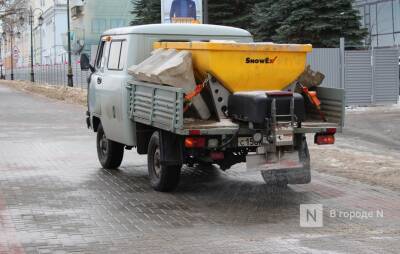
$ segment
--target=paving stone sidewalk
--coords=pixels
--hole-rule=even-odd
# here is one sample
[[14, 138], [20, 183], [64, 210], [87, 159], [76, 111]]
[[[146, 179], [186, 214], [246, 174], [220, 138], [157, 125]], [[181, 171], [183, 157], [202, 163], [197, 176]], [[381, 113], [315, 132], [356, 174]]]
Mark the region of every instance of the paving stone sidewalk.
[[[266, 187], [258, 174], [247, 173], [243, 165], [237, 165], [230, 171], [222, 172], [216, 168], [184, 168], [180, 187], [175, 193], [167, 194], [154, 192], [149, 186], [146, 168], [146, 158], [133, 152], [127, 152], [121, 170], [109, 171], [101, 169], [96, 157], [95, 138], [85, 127], [85, 108], [16, 91], [0, 86], [0, 253], [205, 253], [398, 253], [400, 248], [400, 196], [398, 192], [314, 172], [312, 184], [301, 186], [290, 186], [286, 189]], [[301, 228], [299, 222], [299, 204], [322, 204], [324, 208], [324, 226], [319, 228]], [[363, 218], [349, 218], [345, 216], [355, 211], [365, 212], [383, 211], [383, 217]], [[332, 210], [343, 216], [331, 217]]]

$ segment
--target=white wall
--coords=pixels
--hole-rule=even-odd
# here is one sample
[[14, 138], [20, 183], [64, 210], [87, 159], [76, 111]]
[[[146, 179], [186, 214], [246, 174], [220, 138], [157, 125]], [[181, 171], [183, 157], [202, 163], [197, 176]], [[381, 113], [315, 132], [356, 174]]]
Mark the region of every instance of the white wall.
[[[66, 51], [64, 50], [62, 38], [63, 34], [67, 32], [67, 11], [66, 0], [31, 0], [26, 7], [35, 9], [34, 16], [34, 64], [57, 64], [65, 62], [66, 58]], [[16, 45], [20, 50], [21, 54], [18, 62], [18, 66], [25, 66], [30, 64], [30, 27], [27, 23], [22, 29], [23, 36], [20, 40], [16, 39]], [[41, 14], [44, 19], [41, 28], [38, 23], [38, 19]]]
[[65, 51], [63, 47], [62, 38], [63, 34], [67, 33], [67, 14], [66, 5], [56, 5], [48, 8], [44, 13], [44, 23], [41, 29], [42, 39], [41, 37], [42, 51], [42, 64], [57, 64], [65, 62]]
[[[133, 17], [131, 13], [133, 7], [130, 0], [83, 0], [75, 0], [79, 5], [83, 6], [83, 14], [78, 18], [72, 18], [71, 30], [79, 35], [83, 40], [85, 44], [84, 52], [90, 54], [93, 46], [98, 44], [101, 35], [104, 31], [114, 27], [128, 26]], [[74, 1], [71, 1], [71, 9], [74, 5]]]

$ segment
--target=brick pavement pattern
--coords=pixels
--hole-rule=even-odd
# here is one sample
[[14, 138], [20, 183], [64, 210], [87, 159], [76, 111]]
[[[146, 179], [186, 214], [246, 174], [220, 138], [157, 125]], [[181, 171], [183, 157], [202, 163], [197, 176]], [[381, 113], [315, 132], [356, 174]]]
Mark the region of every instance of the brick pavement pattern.
[[[0, 86], [0, 253], [70, 253], [74, 252], [91, 253], [400, 253], [400, 210], [399, 193], [341, 178], [315, 173], [312, 184], [281, 189], [265, 186], [259, 174], [247, 173], [243, 165], [238, 165], [224, 173], [216, 168], [184, 168], [179, 190], [170, 194], [158, 193], [149, 188], [146, 164], [146, 157], [127, 151], [121, 170], [111, 171], [101, 169], [96, 157], [95, 136], [84, 127], [85, 108], [19, 92]], [[324, 228], [301, 228], [299, 222], [299, 204], [324, 204]], [[383, 210], [385, 217], [367, 219], [331, 218], [328, 213], [332, 209], [339, 211], [370, 211]]]

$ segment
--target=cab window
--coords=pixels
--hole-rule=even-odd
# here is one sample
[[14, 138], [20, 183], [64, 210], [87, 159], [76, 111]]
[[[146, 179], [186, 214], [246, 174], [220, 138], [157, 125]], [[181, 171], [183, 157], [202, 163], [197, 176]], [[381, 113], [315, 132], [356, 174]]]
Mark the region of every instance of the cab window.
[[96, 64], [95, 68], [101, 72], [104, 72], [104, 67], [105, 69], [107, 58], [108, 60], [108, 55], [109, 51], [108, 51], [110, 43], [110, 42], [101, 40], [102, 41], [98, 50], [98, 51], [95, 64]]
[[103, 57], [105, 42], [106, 41], [101, 41], [100, 45], [97, 52], [96, 60], [95, 65], [96, 69], [100, 69], [101, 65], [101, 60]]
[[110, 45], [108, 62], [107, 67], [110, 70], [123, 70], [125, 66], [124, 65], [125, 58], [126, 54], [127, 44], [125, 40], [113, 40]]

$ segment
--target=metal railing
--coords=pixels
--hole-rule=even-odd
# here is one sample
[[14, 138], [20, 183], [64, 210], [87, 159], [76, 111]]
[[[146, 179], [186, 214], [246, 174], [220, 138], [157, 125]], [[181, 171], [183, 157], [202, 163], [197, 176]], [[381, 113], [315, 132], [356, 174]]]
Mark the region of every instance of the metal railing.
[[[67, 78], [68, 68], [68, 64], [55, 64], [51, 65], [34, 65], [35, 83], [42, 84], [46, 84], [60, 86], [67, 86], [68, 82], [68, 76]], [[79, 64], [72, 64], [73, 71], [73, 75], [74, 87], [82, 88], [83, 89], [87, 89], [87, 79], [90, 75], [90, 71], [82, 71]], [[14, 67], [14, 80], [23, 80], [30, 81], [30, 76], [31, 70], [30, 66], [26, 66], [22, 67]], [[5, 76], [7, 80], [10, 80], [10, 76], [11, 72], [8, 68], [5, 72]]]

